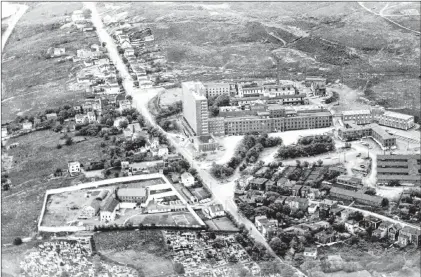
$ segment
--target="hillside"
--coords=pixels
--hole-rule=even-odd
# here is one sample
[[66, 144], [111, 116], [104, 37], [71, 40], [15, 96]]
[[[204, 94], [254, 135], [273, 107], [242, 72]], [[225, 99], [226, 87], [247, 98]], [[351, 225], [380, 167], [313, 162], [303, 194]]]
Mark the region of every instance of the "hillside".
[[[180, 80], [189, 79], [209, 80], [214, 79], [244, 77], [266, 77], [275, 75], [275, 63], [272, 57], [272, 51], [283, 60], [283, 77], [303, 78], [303, 72], [325, 75], [332, 81], [339, 79], [342, 71], [344, 83], [353, 88], [362, 88], [366, 85], [366, 97], [391, 108], [406, 108], [410, 113], [419, 114], [420, 106], [420, 41], [419, 36], [395, 25], [376, 14], [371, 13], [355, 2], [338, 2], [260, 3], [256, 2], [236, 3], [116, 3], [113, 7], [102, 5], [100, 9], [104, 14], [113, 15], [126, 13], [126, 19], [140, 28], [151, 27], [155, 35], [156, 42], [162, 47]], [[394, 14], [390, 18], [410, 28], [420, 23], [419, 17], [405, 14], [418, 12], [421, 6], [417, 3], [391, 4], [385, 8], [385, 4], [381, 2], [367, 5], [377, 13], [382, 10], [385, 14]], [[405, 99], [399, 97], [403, 92]], [[278, 40], [273, 34], [284, 41]]]

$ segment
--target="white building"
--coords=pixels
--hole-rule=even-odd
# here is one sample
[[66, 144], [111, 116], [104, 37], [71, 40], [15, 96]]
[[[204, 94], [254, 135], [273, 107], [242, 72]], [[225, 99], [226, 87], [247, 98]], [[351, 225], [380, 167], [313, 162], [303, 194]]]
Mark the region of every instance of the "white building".
[[75, 123], [78, 124], [87, 124], [89, 123], [89, 119], [87, 115], [85, 114], [76, 114], [75, 117]]
[[4, 137], [8, 135], [8, 131], [7, 128], [3, 127], [1, 129], [1, 136]]
[[205, 83], [204, 86], [205, 86], [206, 96], [207, 98], [212, 97], [213, 97], [225, 94], [229, 95], [230, 93], [230, 84], [226, 83]]
[[303, 253], [305, 257], [306, 257], [315, 258], [313, 259], [317, 258], [318, 251], [317, 247], [308, 247], [307, 249], [307, 247], [304, 249], [304, 253]]
[[70, 174], [72, 174], [77, 173], [81, 171], [80, 164], [80, 163], [76, 161], [77, 162], [69, 162], [68, 165], [68, 170]]
[[215, 204], [217, 205], [212, 205], [205, 209], [204, 210], [205, 214], [207, 214], [210, 218], [214, 218], [224, 216], [225, 214], [225, 212], [222, 205], [220, 204]]
[[118, 210], [120, 202], [112, 195], [105, 199], [105, 204], [101, 207], [100, 212], [100, 220], [104, 222], [110, 222], [115, 220], [116, 215], [116, 211]]
[[22, 129], [25, 130], [31, 130], [33, 125], [32, 122], [27, 121], [23, 123], [22, 124]]
[[195, 181], [193, 176], [188, 172], [184, 172], [181, 176], [181, 181], [184, 186], [189, 187], [193, 185]]
[[88, 111], [87, 116], [89, 123], [94, 123], [96, 120], [96, 116], [94, 112], [89, 112]]

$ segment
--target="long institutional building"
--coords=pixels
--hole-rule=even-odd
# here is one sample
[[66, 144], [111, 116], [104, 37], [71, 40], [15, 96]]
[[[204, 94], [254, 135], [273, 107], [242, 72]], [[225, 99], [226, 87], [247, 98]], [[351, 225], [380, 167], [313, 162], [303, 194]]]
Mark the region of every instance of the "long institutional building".
[[210, 118], [207, 109], [208, 105], [206, 95], [212, 97], [230, 93], [231, 87], [224, 84], [213, 83], [204, 85], [200, 82], [186, 82], [182, 84], [183, 94], [183, 116], [194, 136], [202, 137], [212, 135], [242, 135], [251, 132], [281, 132], [289, 130], [312, 129], [332, 126], [332, 114], [327, 110], [321, 106], [303, 105], [308, 103], [304, 94], [300, 94], [292, 82], [288, 82], [278, 85], [249, 86], [243, 85], [236, 89], [238, 93], [235, 97], [231, 98], [231, 106], [219, 107], [219, 116]]
[[407, 184], [421, 186], [421, 154], [414, 154], [412, 155], [377, 155], [377, 182], [381, 184], [387, 184], [392, 181], [397, 181], [403, 185]]
[[391, 149], [396, 147], [396, 138], [384, 130], [380, 125], [383, 126], [405, 130], [407, 130], [415, 126], [414, 120], [414, 116], [393, 112], [387, 111], [382, 107], [376, 106], [368, 110], [362, 110], [342, 111], [342, 120], [344, 123], [344, 127], [338, 130], [338, 136], [345, 140], [353, 140], [368, 136], [373, 138], [383, 149]]

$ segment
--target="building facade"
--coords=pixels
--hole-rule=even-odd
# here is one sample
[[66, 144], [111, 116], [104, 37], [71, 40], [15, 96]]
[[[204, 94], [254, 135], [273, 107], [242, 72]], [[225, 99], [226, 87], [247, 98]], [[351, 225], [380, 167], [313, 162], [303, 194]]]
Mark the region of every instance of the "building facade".
[[206, 95], [207, 98], [214, 97], [225, 94], [230, 95], [230, 84], [228, 83], [204, 83]]
[[183, 115], [186, 121], [190, 126], [197, 136], [209, 134], [208, 115], [208, 104], [207, 99], [205, 96], [205, 88], [201, 82], [182, 82]]

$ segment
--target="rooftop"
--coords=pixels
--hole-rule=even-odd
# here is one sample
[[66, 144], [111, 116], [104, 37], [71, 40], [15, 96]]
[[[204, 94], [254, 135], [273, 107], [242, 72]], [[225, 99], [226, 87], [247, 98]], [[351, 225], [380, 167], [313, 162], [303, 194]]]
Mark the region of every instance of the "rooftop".
[[117, 196], [120, 197], [145, 197], [147, 196], [147, 192], [145, 188], [121, 188], [117, 190]]
[[384, 114], [384, 116], [388, 116], [404, 120], [409, 120], [414, 118], [414, 116], [409, 115], [395, 112], [387, 111]]
[[365, 114], [370, 115], [371, 113], [371, 111], [369, 110], [351, 110], [347, 111], [343, 111], [342, 114], [346, 116], [353, 115]]

